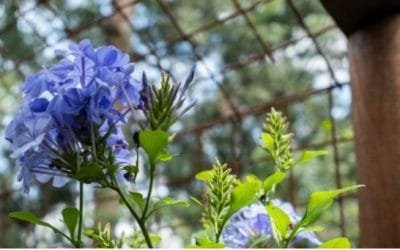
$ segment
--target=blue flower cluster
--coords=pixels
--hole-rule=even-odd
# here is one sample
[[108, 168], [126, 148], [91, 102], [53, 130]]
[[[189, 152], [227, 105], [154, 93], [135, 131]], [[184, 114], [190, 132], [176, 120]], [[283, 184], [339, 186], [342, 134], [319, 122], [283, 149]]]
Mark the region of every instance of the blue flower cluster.
[[[143, 87], [142, 82], [132, 77], [134, 66], [129, 60], [129, 55], [124, 53], [112, 46], [106, 46], [94, 48], [90, 41], [84, 40], [77, 44], [71, 45], [68, 51], [58, 52], [64, 58], [53, 66], [27, 77], [23, 86], [24, 101], [18, 113], [6, 129], [6, 139], [12, 143], [12, 157], [16, 158], [21, 168], [18, 179], [23, 181], [24, 191], [28, 193], [33, 176], [40, 182], [53, 181], [53, 185], [57, 187], [62, 186], [78, 171], [83, 160], [90, 161], [96, 156], [96, 139], [104, 137], [119, 167], [131, 164], [132, 155], [127, 149], [127, 144], [121, 130], [121, 125], [126, 121], [125, 117], [129, 110], [136, 109], [143, 106], [141, 95]], [[90, 156], [84, 155], [90, 147], [94, 153]]]
[[[231, 248], [248, 248], [257, 242], [262, 245], [256, 245], [256, 247], [276, 247], [272, 235], [272, 230], [269, 217], [265, 208], [262, 204], [258, 202], [241, 209], [231, 216], [226, 227], [223, 229], [222, 236], [223, 240], [226, 245]], [[321, 244], [321, 243], [313, 232], [303, 232], [298, 234], [292, 241], [289, 247], [294, 248], [316, 247]], [[272, 203], [282, 209], [290, 218], [292, 224], [295, 224], [301, 219], [296, 213], [293, 207], [290, 203], [275, 199]]]
[[[229, 220], [222, 233], [222, 237], [225, 244], [230, 248], [247, 248], [251, 247], [253, 242], [257, 239], [261, 237], [265, 237], [265, 242], [271, 243], [273, 241], [272, 236], [272, 231], [270, 225], [270, 221], [265, 209], [263, 205], [258, 203], [253, 204], [243, 208], [238, 211], [231, 216]], [[262, 247], [257, 246], [258, 249]]]

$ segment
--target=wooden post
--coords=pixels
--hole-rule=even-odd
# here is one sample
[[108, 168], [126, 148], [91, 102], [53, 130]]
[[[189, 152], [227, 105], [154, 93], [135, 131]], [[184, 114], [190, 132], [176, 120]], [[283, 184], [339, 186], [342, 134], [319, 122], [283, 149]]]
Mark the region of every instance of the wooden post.
[[353, 104], [352, 108], [354, 125], [358, 183], [367, 185], [359, 191], [359, 199], [360, 211], [359, 215], [360, 233], [360, 246], [369, 248], [373, 247], [390, 248], [400, 247], [400, 15], [394, 15], [350, 35], [349, 40], [349, 55]]

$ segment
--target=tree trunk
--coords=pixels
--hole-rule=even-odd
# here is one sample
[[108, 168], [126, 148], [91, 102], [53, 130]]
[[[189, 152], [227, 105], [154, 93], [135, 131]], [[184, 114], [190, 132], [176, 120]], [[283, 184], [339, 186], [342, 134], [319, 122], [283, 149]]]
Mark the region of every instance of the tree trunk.
[[353, 101], [352, 111], [354, 125], [358, 183], [367, 185], [359, 191], [359, 202], [360, 246], [365, 248], [378, 247], [400, 247], [400, 15], [389, 17], [367, 28], [358, 31], [349, 37], [349, 51], [351, 82]]

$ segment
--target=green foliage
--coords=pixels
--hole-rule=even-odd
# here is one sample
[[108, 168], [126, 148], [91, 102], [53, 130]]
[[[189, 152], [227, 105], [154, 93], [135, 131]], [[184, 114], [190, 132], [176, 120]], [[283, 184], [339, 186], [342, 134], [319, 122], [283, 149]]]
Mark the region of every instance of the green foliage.
[[144, 199], [142, 194], [141, 193], [133, 192], [129, 192], [129, 196], [128, 197], [132, 203], [137, 205], [140, 209], [141, 210], [145, 209], [144, 208], [145, 203], [145, 199]]
[[186, 201], [182, 200], [177, 200], [171, 197], [166, 197], [156, 202], [155, 203], [152, 207], [152, 209], [147, 213], [146, 218], [147, 218], [152, 214], [157, 211], [167, 207], [175, 206], [188, 207], [189, 205], [190, 204]]
[[323, 243], [318, 247], [320, 248], [351, 248], [351, 245], [348, 239], [344, 237], [339, 237], [327, 241]]
[[299, 224], [304, 227], [310, 226], [318, 220], [322, 214], [324, 212], [332, 205], [333, 201], [337, 196], [346, 192], [351, 191], [364, 186], [362, 185], [355, 185], [339, 189], [324, 191], [313, 192], [310, 196], [305, 213], [303, 218]]
[[177, 205], [185, 207], [188, 207], [189, 205], [187, 201], [179, 200], [174, 200], [176, 199], [169, 197], [165, 197], [167, 198], [163, 198], [160, 203], [161, 203], [162, 206], [170, 206]]
[[79, 180], [84, 182], [85, 183], [91, 183], [97, 181], [99, 181], [104, 178], [104, 174], [101, 167], [98, 163], [94, 162], [95, 163], [87, 164], [83, 164], [74, 177]]
[[64, 223], [69, 231], [70, 235], [73, 240], [75, 239], [75, 230], [78, 223], [79, 217], [79, 210], [76, 208], [72, 207], [68, 207], [64, 209], [63, 208], [62, 214]]
[[289, 229], [290, 221], [289, 216], [282, 210], [270, 203], [276, 186], [284, 180], [286, 176], [286, 171], [295, 165], [305, 163], [314, 158], [322, 155], [326, 155], [328, 151], [303, 151], [297, 161], [294, 161], [293, 155], [290, 148], [292, 135], [287, 133], [288, 124], [285, 117], [279, 112], [273, 110], [267, 115], [267, 119], [264, 125], [264, 131], [261, 136], [263, 147], [271, 157], [275, 165], [275, 172], [264, 180], [263, 185], [264, 191], [268, 199], [266, 208], [271, 220], [272, 227], [276, 238], [280, 246], [287, 247], [292, 239], [299, 233], [306, 230], [312, 231], [321, 229], [319, 228], [311, 227], [332, 204], [334, 198], [341, 194], [361, 187], [363, 185], [356, 185], [334, 190], [313, 192], [310, 196], [305, 213], [301, 220], [297, 223], [293, 229]]
[[262, 184], [260, 180], [257, 178], [253, 176], [247, 176], [247, 177], [245, 181], [246, 182], [240, 183], [232, 190], [232, 199], [230, 204], [230, 208], [226, 216], [230, 216], [240, 209], [254, 202], [257, 198]]
[[307, 150], [302, 152], [299, 158], [296, 162], [296, 164], [300, 164], [305, 163], [319, 156], [325, 155], [328, 154], [328, 151], [324, 150], [314, 151]]
[[235, 178], [236, 177], [230, 174], [230, 170], [226, 165], [222, 165], [217, 161], [213, 168], [210, 172], [203, 172], [202, 174], [198, 175], [205, 180], [207, 186], [207, 190], [205, 195], [206, 203], [203, 214], [202, 220], [205, 227], [210, 229], [213, 233], [213, 237], [212, 241], [215, 243], [219, 243], [219, 238], [223, 228], [229, 215], [230, 208], [233, 201], [233, 193]]
[[[359, 188], [364, 185], [355, 185], [353, 186], [345, 187], [345, 188], [323, 191], [313, 192], [310, 196], [305, 213], [302, 218], [295, 226], [288, 236], [283, 240], [283, 246], [287, 247], [292, 239], [293, 240], [296, 235], [302, 231], [312, 231], [321, 230], [321, 228], [312, 226], [321, 216], [325, 211], [329, 209], [332, 204], [334, 199], [339, 195]], [[344, 238], [340, 240], [339, 239], [337, 244], [345, 244], [342, 242], [349, 240], [346, 238]], [[332, 241], [332, 243], [327, 243], [328, 245], [333, 244], [337, 241]]]
[[210, 228], [209, 228], [199, 232], [194, 235], [195, 243], [194, 245], [191, 245], [187, 248], [223, 248], [226, 246], [222, 243], [216, 243], [214, 239], [214, 233], [212, 229]]
[[29, 212], [21, 211], [10, 212], [9, 217], [11, 218], [23, 221], [28, 222], [32, 224], [43, 226], [52, 229], [55, 233], [60, 235], [67, 239], [69, 241], [75, 246], [77, 246], [76, 242], [65, 234], [63, 232], [52, 225], [44, 221], [39, 219], [35, 214]]
[[274, 234], [279, 246], [282, 246], [283, 242], [286, 237], [287, 231], [289, 226], [291, 222], [289, 217], [283, 210], [276, 206], [271, 204], [270, 204], [266, 206], [266, 208], [267, 212], [271, 221], [271, 223]]
[[201, 181], [206, 182], [211, 181], [213, 177], [213, 170], [205, 170], [200, 172], [195, 175], [195, 178]]
[[149, 109], [145, 111], [145, 114], [151, 130], [157, 130], [168, 131], [172, 124], [174, 124], [177, 120], [183, 113], [179, 113], [179, 109], [183, 108], [184, 103], [184, 99], [182, 99], [179, 92], [180, 84], [174, 84], [170, 83], [170, 77], [166, 74], [162, 74], [161, 85], [159, 88], [152, 84], [150, 91], [151, 91]]
[[270, 113], [267, 114], [266, 120], [264, 124], [264, 132], [261, 134], [262, 144], [263, 147], [272, 159], [275, 165], [276, 169], [282, 172], [285, 172], [293, 166], [294, 162], [293, 156], [290, 143], [291, 143], [292, 134], [288, 133], [287, 134], [288, 124], [285, 117], [279, 112], [272, 108]]
[[[135, 230], [132, 236], [128, 237], [125, 241], [127, 244], [129, 248], [137, 249], [138, 248], [145, 248], [147, 247], [145, 238], [142, 236], [144, 235], [136, 230]], [[151, 234], [149, 237], [151, 242], [153, 246], [159, 244], [160, 240], [161, 242], [161, 237], [157, 236], [159, 235]]]
[[[266, 241], [261, 238], [255, 240], [252, 246], [263, 247], [266, 242], [276, 242], [277, 246], [282, 247], [288, 247], [292, 241], [299, 233], [307, 231], [319, 231], [324, 228], [313, 225], [332, 204], [334, 198], [343, 193], [354, 190], [363, 185], [356, 185], [339, 189], [315, 192], [311, 194], [305, 213], [301, 220], [294, 225], [293, 218], [282, 209], [272, 203], [272, 201], [276, 186], [280, 184], [284, 180], [287, 175], [287, 171], [295, 165], [307, 162], [316, 157], [327, 154], [327, 151], [304, 151], [298, 160], [294, 161], [293, 155], [290, 148], [291, 144], [292, 135], [287, 132], [288, 125], [284, 116], [279, 112], [272, 109], [268, 115], [264, 127], [264, 131], [261, 136], [263, 147], [271, 157], [275, 167], [274, 172], [263, 181], [259, 180], [256, 176], [250, 175], [246, 177], [245, 181], [241, 182], [232, 177], [226, 186], [224, 179], [230, 174], [225, 165], [221, 166], [218, 162], [211, 170], [203, 171], [196, 175], [196, 179], [203, 181], [207, 184], [207, 191], [206, 196], [208, 203], [202, 206], [205, 208], [204, 219], [207, 230], [203, 231], [196, 236], [196, 246], [212, 247], [214, 243], [219, 243], [219, 237], [220, 233], [215, 234], [215, 232], [221, 232], [230, 216], [231, 216], [240, 209], [251, 204], [259, 198], [267, 204], [265, 208], [270, 220], [274, 241]], [[348, 239], [342, 239], [337, 241], [338, 245], [343, 244]], [[336, 244], [336, 240], [326, 244]], [[223, 188], [229, 185], [230, 189]], [[195, 200], [200, 206], [201, 203]]]
[[102, 248], [122, 248], [124, 241], [124, 234], [122, 234], [121, 238], [117, 241], [113, 240], [111, 236], [111, 228], [109, 223], [106, 224], [103, 230], [101, 223], [99, 223], [96, 229], [89, 229], [85, 231], [85, 235], [94, 241], [97, 247]]
[[151, 164], [155, 164], [156, 161], [160, 159], [160, 156], [164, 156], [166, 148], [167, 147], [169, 142], [168, 140], [169, 136], [167, 135], [169, 134], [164, 131], [160, 130], [145, 130], [140, 132], [139, 136], [140, 146], [144, 149], [148, 156]]
[[265, 194], [269, 194], [269, 192], [273, 191], [273, 190], [275, 187], [277, 185], [285, 179], [286, 175], [286, 173], [278, 171], [274, 173], [266, 178], [263, 183], [263, 187]]

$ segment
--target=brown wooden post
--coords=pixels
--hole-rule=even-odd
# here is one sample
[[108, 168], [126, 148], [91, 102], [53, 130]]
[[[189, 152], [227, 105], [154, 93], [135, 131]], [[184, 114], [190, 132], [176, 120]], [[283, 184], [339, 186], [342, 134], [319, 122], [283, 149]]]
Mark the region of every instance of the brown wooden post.
[[355, 140], [358, 182], [367, 186], [359, 191], [359, 201], [360, 209], [359, 218], [361, 247], [400, 247], [400, 15], [394, 15], [365, 28], [359, 30], [349, 35], [349, 55], [353, 104], [352, 108], [355, 133]]

